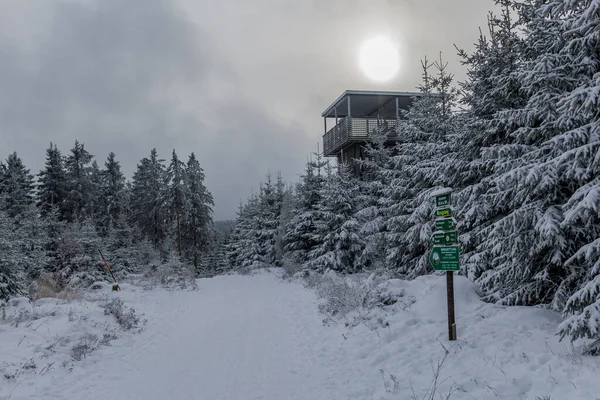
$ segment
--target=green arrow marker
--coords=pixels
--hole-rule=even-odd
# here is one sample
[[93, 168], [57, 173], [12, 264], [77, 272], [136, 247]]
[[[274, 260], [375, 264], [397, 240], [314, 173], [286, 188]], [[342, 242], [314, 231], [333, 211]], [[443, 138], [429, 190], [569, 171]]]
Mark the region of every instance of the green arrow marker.
[[455, 229], [455, 222], [454, 218], [449, 217], [451, 218], [444, 218], [435, 220], [435, 230], [438, 231], [450, 231]]
[[446, 245], [455, 244], [457, 241], [457, 232], [455, 231], [449, 231], [447, 232], [435, 232], [433, 233], [431, 238], [435, 246], [436, 245]]

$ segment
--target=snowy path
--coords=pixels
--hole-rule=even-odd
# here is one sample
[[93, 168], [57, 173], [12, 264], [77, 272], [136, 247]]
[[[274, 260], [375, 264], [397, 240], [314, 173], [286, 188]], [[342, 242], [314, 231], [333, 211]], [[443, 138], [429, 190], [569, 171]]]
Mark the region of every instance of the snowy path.
[[100, 350], [77, 365], [71, 374], [59, 374], [50, 382], [37, 382], [28, 388], [26, 383], [13, 393], [12, 399], [34, 398], [91, 400], [100, 399], [209, 399], [213, 400], [292, 399], [330, 400], [371, 397], [362, 391], [347, 393], [350, 388], [362, 387], [367, 388], [374, 378], [353, 367], [339, 350], [340, 346], [327, 346], [328, 341], [340, 342], [344, 339], [334, 330], [323, 327], [315, 306], [315, 295], [298, 285], [279, 282], [271, 275], [263, 274], [255, 277], [220, 277], [200, 282], [200, 290], [195, 292], [139, 292], [148, 323], [144, 332]]
[[[104, 300], [98, 302], [87, 300], [56, 304], [48, 300], [35, 307], [42, 315], [33, 321], [16, 326], [12, 323], [0, 324], [0, 372], [22, 370], [23, 374], [11, 379], [0, 376], [0, 399], [133, 400], [402, 400], [412, 398], [414, 390], [418, 399], [426, 398], [432, 379], [432, 365], [443, 359], [443, 346], [450, 351], [439, 379], [441, 393], [452, 393], [451, 400], [534, 400], [550, 394], [552, 400], [593, 400], [599, 397], [598, 377], [600, 362], [598, 358], [580, 356], [565, 343], [559, 343], [555, 331], [561, 316], [547, 310], [530, 307], [505, 307], [482, 303], [468, 280], [458, 276], [455, 282], [458, 340], [451, 343], [446, 340], [445, 281], [444, 276], [426, 276], [410, 281], [387, 281], [394, 293], [404, 292], [395, 313], [381, 315], [390, 325], [375, 332], [361, 324], [350, 332], [341, 324], [325, 327], [317, 310], [315, 293], [299, 284], [283, 282], [272, 273], [262, 272], [254, 276], [226, 276], [200, 280], [198, 291], [145, 290], [125, 284], [121, 293], [103, 292], [97, 295]], [[126, 305], [144, 313], [148, 321], [142, 333], [118, 332], [119, 338], [93, 352], [83, 360], [71, 362], [71, 349], [83, 335], [92, 331], [99, 335], [115, 327], [114, 317], [104, 315], [101, 306], [107, 301], [103, 296], [123, 298]], [[35, 359], [36, 366], [25, 370], [29, 359]], [[49, 343], [56, 343], [51, 352], [46, 349]], [[12, 362], [21, 368], [5, 367]]]

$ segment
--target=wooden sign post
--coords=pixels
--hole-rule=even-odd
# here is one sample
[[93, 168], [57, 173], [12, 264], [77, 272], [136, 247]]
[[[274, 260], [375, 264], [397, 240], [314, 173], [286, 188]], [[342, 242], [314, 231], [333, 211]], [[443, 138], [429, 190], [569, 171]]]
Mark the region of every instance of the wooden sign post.
[[452, 189], [447, 189], [436, 190], [432, 195], [435, 199], [436, 204], [435, 217], [435, 230], [432, 235], [432, 241], [434, 244], [429, 259], [430, 263], [435, 270], [446, 271], [447, 293], [448, 319], [448, 328], [449, 340], [457, 340], [455, 317], [453, 278], [454, 271], [460, 271], [459, 256], [458, 235], [456, 229], [456, 221], [453, 216], [453, 211], [451, 205], [451, 197]]

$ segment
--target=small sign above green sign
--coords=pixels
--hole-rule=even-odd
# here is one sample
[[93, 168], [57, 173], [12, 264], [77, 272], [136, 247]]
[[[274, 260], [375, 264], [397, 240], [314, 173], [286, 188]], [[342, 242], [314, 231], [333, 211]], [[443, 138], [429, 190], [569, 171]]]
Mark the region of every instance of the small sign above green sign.
[[450, 193], [446, 193], [435, 197], [436, 203], [436, 208], [448, 206], [451, 204], [451, 195]]
[[430, 255], [429, 261], [435, 270], [446, 271], [460, 271], [459, 256], [459, 245], [452, 245], [450, 246], [434, 246]]
[[450, 231], [455, 229], [455, 222], [454, 218], [450, 217], [451, 218], [446, 218], [436, 219], [435, 222], [435, 230], [438, 231]]
[[446, 232], [434, 232], [432, 236], [432, 240], [435, 245], [446, 245], [453, 244], [457, 243], [457, 232], [455, 231], [450, 231]]

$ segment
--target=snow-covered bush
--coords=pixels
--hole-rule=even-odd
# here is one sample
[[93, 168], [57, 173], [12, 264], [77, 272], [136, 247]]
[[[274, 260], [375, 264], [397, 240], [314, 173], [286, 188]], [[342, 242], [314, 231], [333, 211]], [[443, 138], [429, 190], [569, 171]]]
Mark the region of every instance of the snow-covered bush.
[[99, 340], [97, 335], [89, 333], [86, 333], [80, 340], [77, 345], [73, 346], [71, 350], [71, 355], [72, 359], [76, 361], [80, 361], [85, 358], [91, 353], [98, 348], [99, 344]]
[[290, 279], [294, 277], [303, 272], [303, 268], [301, 264], [294, 261], [289, 258], [284, 258], [282, 262], [283, 275], [282, 276], [283, 279]]
[[370, 288], [353, 279], [341, 277], [330, 271], [323, 276], [316, 288], [316, 292], [319, 297], [325, 300], [323, 303], [319, 304], [319, 310], [327, 315], [343, 317], [350, 312], [366, 305], [368, 296], [370, 292]]
[[140, 327], [139, 326], [142, 321], [140, 317], [136, 313], [134, 309], [129, 308], [125, 306], [122, 300], [118, 299], [114, 299], [103, 306], [105, 315], [113, 315], [120, 326], [125, 330], [129, 330]]

